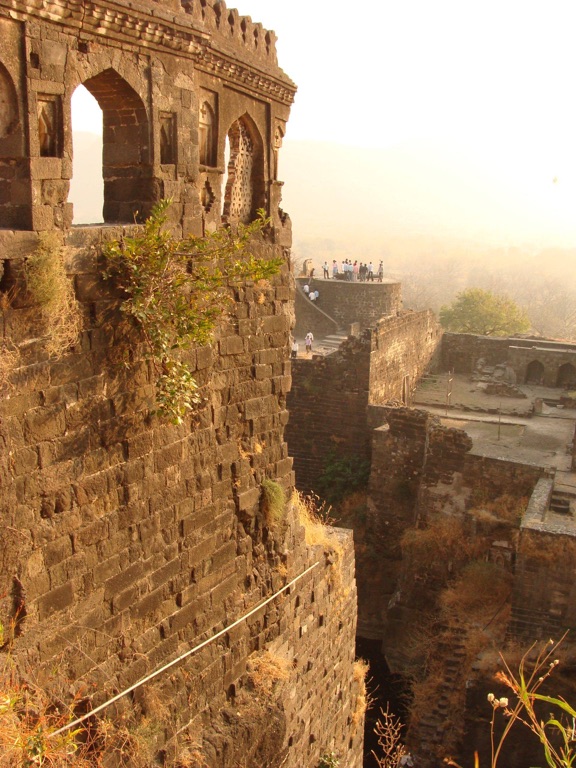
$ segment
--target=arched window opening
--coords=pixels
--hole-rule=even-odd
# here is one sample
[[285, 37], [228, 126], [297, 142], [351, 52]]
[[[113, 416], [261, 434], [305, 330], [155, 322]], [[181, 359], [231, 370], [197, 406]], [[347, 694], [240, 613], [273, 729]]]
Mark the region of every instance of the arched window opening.
[[557, 386], [572, 389], [576, 389], [576, 367], [570, 363], [566, 363], [559, 367], [557, 378]]
[[62, 157], [63, 134], [62, 125], [62, 111], [60, 97], [52, 95], [38, 95], [37, 103], [38, 115], [38, 133], [39, 151], [41, 157]]
[[256, 128], [248, 116], [244, 116], [231, 125], [228, 135], [230, 146], [230, 157], [227, 167], [227, 176], [224, 193], [223, 216], [224, 221], [228, 223], [248, 223], [255, 218], [257, 209], [264, 206], [264, 186], [262, 141]]
[[74, 225], [85, 224], [97, 224], [103, 222], [104, 186], [102, 171], [103, 137], [102, 139], [103, 113], [96, 100], [83, 85], [76, 88], [71, 100], [73, 155], [73, 173], [70, 185], [69, 201], [73, 203], [73, 221]]
[[205, 100], [201, 105], [199, 115], [199, 161], [201, 165], [212, 167], [216, 165], [216, 124], [214, 110]]
[[273, 148], [273, 179], [278, 181], [279, 175], [279, 154], [282, 144], [284, 136], [283, 132], [279, 126], [275, 129]]
[[542, 363], [538, 360], [534, 360], [530, 362], [527, 368], [525, 380], [526, 384], [538, 385], [542, 385], [544, 381], [544, 367]]
[[163, 165], [176, 163], [176, 117], [174, 113], [164, 112], [160, 114], [160, 160]]
[[14, 86], [9, 74], [5, 68], [0, 62], [0, 139], [6, 138], [13, 133], [18, 123], [18, 110], [16, 94]]
[[114, 70], [110, 68], [85, 81], [83, 85], [97, 101], [102, 113], [103, 136], [102, 155], [102, 174], [104, 185], [103, 219], [105, 223], [132, 223], [135, 219], [144, 220], [157, 200], [157, 194], [154, 189], [149, 136], [149, 121], [143, 101], [135, 90]]

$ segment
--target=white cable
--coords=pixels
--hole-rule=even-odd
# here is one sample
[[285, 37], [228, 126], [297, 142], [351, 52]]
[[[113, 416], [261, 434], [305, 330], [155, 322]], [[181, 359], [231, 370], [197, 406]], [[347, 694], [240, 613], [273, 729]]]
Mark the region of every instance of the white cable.
[[47, 738], [51, 738], [56, 736], [65, 731], [75, 727], [109, 706], [121, 698], [154, 678], [181, 661], [220, 637], [244, 621], [289, 588], [320, 564], [316, 562], [295, 578], [281, 589], [263, 601], [243, 616], [211, 637], [132, 685], [97, 707], [88, 712], [79, 718], [67, 724], [55, 731], [47, 734]]

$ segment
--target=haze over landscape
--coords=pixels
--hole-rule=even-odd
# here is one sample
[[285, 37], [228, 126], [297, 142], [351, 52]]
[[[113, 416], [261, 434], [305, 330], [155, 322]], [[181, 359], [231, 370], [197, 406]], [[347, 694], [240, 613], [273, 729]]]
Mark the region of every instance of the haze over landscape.
[[[326, 258], [383, 259], [387, 270], [404, 278], [418, 268], [458, 260], [472, 269], [479, 264], [487, 269], [486, 280], [504, 265], [525, 265], [530, 274], [546, 271], [556, 275], [570, 268], [564, 282], [572, 285], [572, 264], [576, 249], [576, 106], [571, 96], [576, 54], [572, 39], [573, 4], [568, 0], [553, 0], [549, 3], [488, 0], [480, 4], [450, 0], [410, 0], [400, 3], [370, 1], [352, 9], [345, 3], [310, 4], [301, 0], [231, 0], [228, 4], [277, 33], [279, 63], [299, 87], [280, 158], [279, 177], [285, 182], [282, 206], [292, 217], [295, 260], [312, 257], [318, 265]], [[75, 136], [76, 160], [98, 170], [99, 150], [93, 142], [99, 119], [84, 101], [74, 109], [75, 129], [92, 134]], [[98, 221], [101, 203], [86, 209], [86, 201], [94, 198], [94, 184], [88, 181], [84, 192], [74, 192], [76, 221]], [[469, 278], [461, 274], [451, 285], [452, 292]], [[84, 174], [76, 170], [74, 184]]]

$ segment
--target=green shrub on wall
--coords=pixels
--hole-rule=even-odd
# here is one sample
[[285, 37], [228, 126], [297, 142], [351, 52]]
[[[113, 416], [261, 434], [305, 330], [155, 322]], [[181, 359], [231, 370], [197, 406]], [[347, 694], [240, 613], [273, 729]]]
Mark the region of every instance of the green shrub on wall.
[[240, 224], [237, 229], [224, 228], [203, 237], [176, 238], [166, 227], [169, 201], [165, 200], [156, 205], [139, 234], [108, 243], [105, 249], [107, 264], [106, 276], [114, 279], [125, 296], [121, 309], [133, 318], [142, 332], [146, 349], [145, 356], [152, 364], [156, 373], [156, 402], [158, 414], [178, 424], [201, 400], [197, 382], [185, 358], [185, 352], [195, 346], [210, 343], [216, 324], [232, 301], [230, 287], [245, 281], [267, 279], [279, 271], [282, 260], [277, 258], [257, 258], [249, 248], [256, 238], [261, 236], [268, 223], [261, 210], [257, 220], [247, 225]]

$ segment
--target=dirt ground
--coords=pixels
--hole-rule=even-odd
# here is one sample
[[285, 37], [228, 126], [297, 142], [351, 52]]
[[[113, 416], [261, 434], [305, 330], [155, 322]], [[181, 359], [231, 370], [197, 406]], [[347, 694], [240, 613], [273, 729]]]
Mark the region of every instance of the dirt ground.
[[[483, 391], [481, 383], [472, 381], [468, 376], [441, 374], [424, 378], [415, 393], [412, 406], [422, 407], [437, 415], [446, 426], [464, 429], [473, 440], [472, 452], [490, 456], [556, 468], [563, 473], [571, 474], [571, 447], [576, 425], [576, 411], [558, 408], [559, 389], [525, 385], [518, 386], [527, 398], [490, 395]], [[572, 485], [576, 486], [576, 477], [566, 480]], [[538, 398], [543, 402], [538, 409], [536, 402]]]

